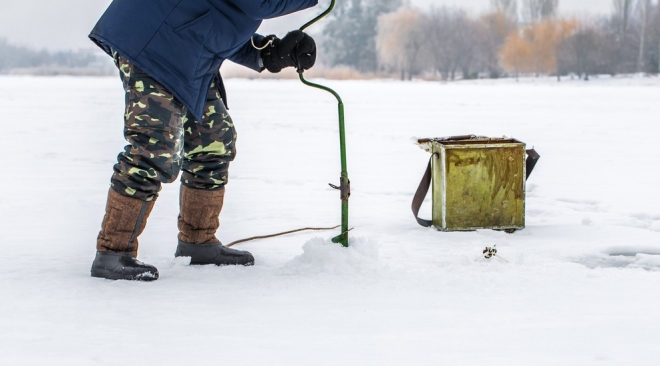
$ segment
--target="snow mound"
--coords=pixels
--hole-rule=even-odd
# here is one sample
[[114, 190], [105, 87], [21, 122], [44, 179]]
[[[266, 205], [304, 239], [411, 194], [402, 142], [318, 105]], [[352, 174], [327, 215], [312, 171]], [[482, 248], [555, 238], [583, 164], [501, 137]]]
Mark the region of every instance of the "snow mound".
[[353, 275], [363, 273], [375, 272], [380, 266], [378, 246], [372, 241], [364, 238], [351, 238], [349, 242], [349, 247], [345, 248], [339, 244], [334, 243], [329, 239], [325, 239], [316, 237], [306, 242], [303, 246], [303, 253], [285, 264], [282, 269], [282, 273], [288, 275], [316, 275], [320, 274], [341, 275]]
[[191, 257], [174, 257], [171, 262], [170, 265], [172, 267], [186, 267], [190, 265], [191, 261]]

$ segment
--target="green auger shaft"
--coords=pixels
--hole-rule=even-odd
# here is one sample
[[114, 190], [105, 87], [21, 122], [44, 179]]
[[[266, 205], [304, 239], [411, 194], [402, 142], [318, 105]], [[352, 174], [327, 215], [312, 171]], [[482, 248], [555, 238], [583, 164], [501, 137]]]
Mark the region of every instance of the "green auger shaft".
[[[340, 148], [341, 154], [341, 170], [340, 187], [342, 206], [341, 234], [331, 239], [335, 243], [340, 243], [345, 247], [349, 247], [349, 241], [348, 234], [349, 230], [348, 223], [348, 206], [350, 194], [350, 183], [347, 171], [346, 146], [344, 118], [344, 106], [341, 97], [333, 90], [325, 86], [309, 82], [304, 77], [302, 68], [298, 71], [300, 79], [305, 85], [326, 91], [334, 95], [338, 101], [339, 121]], [[326, 11], [301, 27], [300, 30], [302, 31], [330, 13], [333, 9], [336, 1], [332, 0], [330, 6]]]

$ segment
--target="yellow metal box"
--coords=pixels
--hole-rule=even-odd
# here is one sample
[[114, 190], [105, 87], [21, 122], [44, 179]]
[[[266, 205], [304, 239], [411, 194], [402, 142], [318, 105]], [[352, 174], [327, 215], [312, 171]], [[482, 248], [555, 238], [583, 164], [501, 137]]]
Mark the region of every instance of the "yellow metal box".
[[[471, 135], [451, 138], [418, 140], [433, 154], [425, 179], [431, 180], [432, 200], [432, 221], [418, 219], [423, 226], [431, 225], [442, 231], [469, 231], [480, 229], [516, 230], [525, 228], [525, 184], [528, 170], [526, 144], [512, 138], [484, 138]], [[415, 197], [421, 207], [420, 189]], [[538, 155], [530, 150], [535, 155], [531, 165], [535, 164]], [[415, 210], [415, 201], [412, 209], [417, 217], [419, 209]], [[422, 202], [428, 189], [428, 185], [421, 197]]]

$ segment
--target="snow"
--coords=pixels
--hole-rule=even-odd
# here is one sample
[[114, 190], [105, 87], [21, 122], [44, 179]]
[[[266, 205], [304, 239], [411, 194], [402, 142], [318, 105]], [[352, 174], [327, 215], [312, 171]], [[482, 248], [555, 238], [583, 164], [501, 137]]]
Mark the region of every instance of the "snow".
[[[165, 185], [141, 240], [139, 259], [158, 267], [162, 278], [152, 283], [109, 281], [89, 277], [113, 162], [122, 145], [123, 92], [118, 78], [0, 77], [0, 107], [3, 132], [4, 174], [0, 184], [0, 365], [218, 364], [265, 365], [656, 365], [660, 335], [660, 189], [657, 153], [660, 79], [649, 78], [573, 80], [531, 79], [450, 83], [381, 81], [321, 81], [337, 90], [346, 103], [349, 174], [353, 189], [350, 205], [351, 246], [346, 250], [328, 240], [338, 232], [310, 232], [236, 245], [255, 254], [255, 267], [192, 267], [185, 258], [175, 259], [178, 184]], [[227, 80], [230, 111], [239, 132], [237, 160], [232, 164], [220, 235], [224, 242], [303, 227], [335, 226], [340, 220], [340, 194], [326, 183], [340, 183], [336, 104], [332, 96], [294, 81]], [[417, 226], [409, 206], [429, 156], [410, 142], [411, 136], [432, 137], [464, 134], [511, 136], [533, 145], [542, 156], [528, 184], [527, 229], [511, 235], [500, 232], [443, 233]], [[495, 246], [507, 262], [482, 257], [482, 248]], [[428, 201], [421, 215], [431, 216]]]

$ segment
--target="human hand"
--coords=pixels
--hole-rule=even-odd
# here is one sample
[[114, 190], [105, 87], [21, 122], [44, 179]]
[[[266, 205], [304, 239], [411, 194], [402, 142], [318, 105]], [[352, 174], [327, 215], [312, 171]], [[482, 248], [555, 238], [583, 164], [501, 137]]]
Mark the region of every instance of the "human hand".
[[298, 71], [310, 69], [315, 64], [316, 56], [316, 44], [312, 37], [299, 30], [290, 31], [284, 38], [280, 39], [273, 35], [267, 38], [271, 38], [271, 43], [261, 51], [261, 54], [265, 68], [272, 73], [277, 73], [286, 67], [296, 67]]

